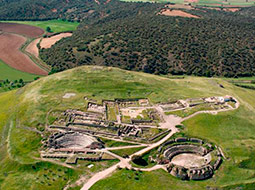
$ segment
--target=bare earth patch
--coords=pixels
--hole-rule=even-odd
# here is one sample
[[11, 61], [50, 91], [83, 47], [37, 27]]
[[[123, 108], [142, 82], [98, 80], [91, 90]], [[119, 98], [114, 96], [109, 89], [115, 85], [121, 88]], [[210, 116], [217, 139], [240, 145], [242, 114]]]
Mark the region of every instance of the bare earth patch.
[[62, 39], [63, 38], [72, 36], [72, 33], [60, 33], [62, 34], [55, 35], [51, 37], [47, 38], [43, 38], [40, 44], [41, 48], [49, 48], [53, 45], [58, 41]]
[[77, 95], [74, 93], [66, 93], [63, 97], [64, 99], [68, 99], [75, 96]]
[[124, 116], [128, 116], [132, 118], [137, 118], [139, 116], [143, 118], [142, 112], [147, 109], [143, 108], [135, 109], [126, 108], [123, 108], [122, 107], [121, 112]]
[[198, 16], [187, 13], [181, 10], [174, 10], [164, 9], [158, 14], [168, 16], [178, 16], [182, 17], [195, 18], [199, 18]]
[[57, 8], [56, 10], [55, 8], [51, 10], [52, 12], [56, 13], [57, 12]]
[[12, 33], [14, 33], [27, 36], [28, 37], [33, 38], [41, 36], [43, 33], [44, 35], [44, 30], [38, 27], [28, 25], [12, 23], [0, 23], [0, 31]]
[[2, 60], [10, 66], [18, 70], [29, 73], [40, 75], [47, 75], [47, 72], [42, 69], [33, 62], [28, 56], [24, 54], [19, 50], [22, 45], [26, 42], [26, 38], [22, 36], [14, 34], [10, 34], [4, 33], [0, 35], [0, 59]]
[[33, 41], [27, 46], [26, 51], [31, 54], [38, 58], [39, 56], [39, 50], [37, 46], [37, 45], [40, 41], [40, 38], [39, 38], [37, 39], [36, 39]]
[[209, 154], [204, 157], [203, 157], [199, 155], [187, 153], [183, 153], [176, 156], [171, 160], [171, 163], [176, 164], [174, 165], [182, 166], [186, 168], [196, 167], [200, 167], [209, 163], [211, 159], [210, 154]]
[[225, 8], [222, 10], [226, 11], [231, 12], [236, 12], [240, 10], [239, 8]]

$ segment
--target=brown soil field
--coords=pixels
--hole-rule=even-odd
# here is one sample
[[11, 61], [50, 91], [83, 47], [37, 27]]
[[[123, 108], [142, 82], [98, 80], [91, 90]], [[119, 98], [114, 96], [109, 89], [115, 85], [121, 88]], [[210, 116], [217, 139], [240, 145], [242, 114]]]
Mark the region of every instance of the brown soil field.
[[29, 53], [33, 55], [38, 58], [39, 56], [39, 51], [37, 45], [40, 41], [40, 38], [36, 39], [29, 44], [25, 50]]
[[222, 10], [232, 12], [236, 12], [240, 10], [239, 8], [225, 8]]
[[178, 16], [182, 17], [195, 18], [199, 18], [198, 16], [190, 14], [180, 10], [173, 10], [166, 9], [162, 10], [159, 14], [161, 15], [170, 16]]
[[6, 63], [10, 66], [18, 70], [29, 73], [40, 75], [47, 75], [48, 73], [35, 64], [28, 56], [22, 53], [19, 49], [26, 41], [25, 37], [19, 35], [6, 33], [2, 33], [1, 35], [0, 33], [0, 42], [1, 40], [0, 47], [0, 59]]
[[0, 23], [0, 31], [12, 33], [14, 33], [27, 36], [28, 37], [33, 38], [41, 36], [43, 33], [44, 35], [44, 30], [38, 27], [36, 27], [28, 25], [12, 23]]
[[62, 34], [55, 35], [51, 37], [47, 38], [43, 38], [40, 44], [41, 48], [49, 48], [53, 45], [58, 41], [62, 39], [63, 38], [72, 36], [72, 33], [60, 33]]

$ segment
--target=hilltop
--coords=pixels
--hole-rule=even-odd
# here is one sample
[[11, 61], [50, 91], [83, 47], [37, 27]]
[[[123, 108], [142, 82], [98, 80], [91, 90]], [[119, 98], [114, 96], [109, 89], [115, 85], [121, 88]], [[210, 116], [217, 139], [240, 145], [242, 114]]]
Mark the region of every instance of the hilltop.
[[[248, 187], [253, 184], [255, 171], [254, 162], [255, 116], [254, 91], [237, 87], [228, 82], [224, 79], [195, 77], [173, 78], [162, 77], [148, 74], [122, 70], [117, 68], [110, 68], [95, 66], [84, 66], [42, 78], [20, 89], [0, 94], [0, 130], [1, 136], [0, 147], [0, 185], [1, 189], [61, 189], [67, 184], [72, 184], [79, 179], [81, 175], [85, 176], [85, 181], [95, 173], [116, 163], [116, 160], [108, 160], [100, 162], [79, 161], [77, 166], [66, 164], [60, 160], [45, 161], [40, 156], [39, 151], [43, 149], [41, 141], [48, 137], [47, 124], [55, 121], [54, 115], [50, 115], [52, 110], [85, 109], [87, 99], [92, 99], [98, 103], [105, 99], [112, 100], [117, 99], [148, 98], [152, 104], [175, 101], [181, 99], [231, 95], [238, 99], [240, 106], [237, 110], [221, 113], [216, 115], [206, 114], [200, 114], [184, 122], [184, 130], [180, 133], [205, 139], [221, 147], [226, 157], [222, 165], [213, 178], [202, 182], [191, 181], [187, 182], [174, 178], [160, 170], [149, 172], [141, 172], [139, 184], [132, 178], [126, 177], [135, 175], [134, 171], [119, 170], [111, 177], [97, 183], [94, 188], [107, 189], [111, 188], [118, 189], [124, 189], [119, 180], [125, 180], [128, 187], [154, 189], [158, 187], [165, 189], [172, 187], [185, 189], [192, 188], [203, 189], [207, 186], [229, 189], [241, 186]], [[95, 165], [91, 170], [87, 167], [91, 163]], [[157, 179], [161, 183], [153, 183], [153, 179]], [[83, 185], [78, 183], [77, 189]]]

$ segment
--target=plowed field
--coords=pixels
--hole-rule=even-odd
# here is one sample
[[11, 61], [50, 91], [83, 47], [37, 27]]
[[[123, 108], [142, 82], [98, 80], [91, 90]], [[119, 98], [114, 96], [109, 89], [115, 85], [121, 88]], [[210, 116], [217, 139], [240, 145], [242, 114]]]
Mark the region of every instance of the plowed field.
[[26, 38], [22, 36], [14, 34], [6, 33], [2, 33], [4, 34], [0, 34], [0, 59], [2, 60], [10, 66], [21, 71], [34, 74], [41, 75], [47, 75], [47, 72], [42, 69], [33, 62], [28, 56], [24, 54], [20, 51], [20, 47], [26, 42]]

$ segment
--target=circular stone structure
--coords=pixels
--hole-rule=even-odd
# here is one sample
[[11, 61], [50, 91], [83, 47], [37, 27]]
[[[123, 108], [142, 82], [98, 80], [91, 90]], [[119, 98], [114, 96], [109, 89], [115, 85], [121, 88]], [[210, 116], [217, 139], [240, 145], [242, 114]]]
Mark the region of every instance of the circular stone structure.
[[95, 146], [97, 146], [101, 147], [99, 142], [98, 142], [96, 138], [93, 137], [82, 133], [76, 132], [69, 132], [65, 133], [56, 133], [49, 137], [49, 144], [50, 148], [59, 149], [63, 148], [66, 149], [71, 149], [73, 150], [78, 149], [91, 148], [95, 148]]
[[159, 160], [159, 164], [167, 164], [166, 168], [170, 174], [184, 180], [202, 180], [207, 179], [213, 176], [215, 170], [217, 170], [220, 165], [222, 161], [222, 156], [221, 152], [217, 147], [210, 144], [211, 143], [206, 143], [200, 139], [194, 138], [178, 137], [180, 138], [173, 139], [166, 142], [161, 146], [159, 147], [158, 152], [163, 154], [163, 160], [161, 159]]
[[171, 163], [175, 165], [182, 166], [186, 168], [199, 167], [201, 167], [208, 164], [211, 160], [211, 155], [209, 154], [202, 156], [190, 153], [183, 153], [178, 155], [177, 155], [172, 158]]
[[95, 138], [84, 134], [78, 133], [71, 133], [67, 134], [57, 140], [58, 144], [63, 147], [73, 149], [80, 149], [85, 148], [91, 145], [92, 143], [98, 141]]

